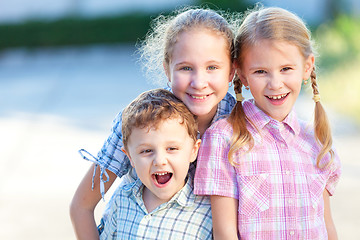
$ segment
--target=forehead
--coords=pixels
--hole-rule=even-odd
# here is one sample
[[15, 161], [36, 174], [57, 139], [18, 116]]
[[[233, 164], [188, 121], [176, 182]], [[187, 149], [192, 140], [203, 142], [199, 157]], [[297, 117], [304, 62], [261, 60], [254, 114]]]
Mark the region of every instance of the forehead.
[[141, 130], [141, 132], [147, 133], [151, 131], [160, 131], [164, 130], [166, 131], [164, 132], [172, 130], [168, 127], [172, 127], [172, 129], [177, 128], [175, 129], [180, 129], [182, 128], [187, 129], [183, 118], [179, 116], [171, 116], [170, 118], [162, 119], [158, 119], [157, 121], [149, 122], [146, 123], [140, 126], [134, 126], [132, 130], [132, 132], [135, 130]]
[[279, 60], [291, 62], [297, 62], [304, 59], [304, 58], [299, 49], [296, 45], [286, 41], [270, 40], [258, 40], [255, 44], [244, 49], [243, 53], [241, 54], [244, 61], [249, 62], [255, 61], [261, 63], [269, 60], [270, 59], [272, 60], [272, 64]]
[[186, 29], [180, 32], [179, 33], [176, 39], [176, 40], [175, 44], [187, 39], [205, 39], [207, 38], [211, 39], [215, 39], [222, 42], [218, 43], [220, 44], [221, 43], [226, 45], [227, 46], [231, 45], [230, 44], [230, 40], [228, 40], [228, 38], [225, 34], [225, 33], [215, 30], [205, 26], [199, 26], [187, 29]]
[[[178, 139], [184, 139], [184, 137], [190, 137], [188, 130], [186, 125], [181, 118], [177, 117], [179, 118], [174, 118], [162, 120], [152, 124], [149, 124], [143, 127], [134, 127], [132, 130], [129, 138], [130, 142], [136, 143], [145, 142], [154, 143], [154, 137], [159, 137], [159, 136], [163, 139], [175, 141]], [[131, 139], [136, 140], [131, 142]]]
[[198, 31], [194, 30], [186, 31], [182, 32], [177, 38], [176, 42], [173, 46], [171, 50], [171, 57], [170, 61], [172, 61], [176, 58], [179, 60], [193, 60], [209, 59], [226, 58], [231, 59], [231, 54], [229, 45], [225, 37], [222, 35], [206, 29]]

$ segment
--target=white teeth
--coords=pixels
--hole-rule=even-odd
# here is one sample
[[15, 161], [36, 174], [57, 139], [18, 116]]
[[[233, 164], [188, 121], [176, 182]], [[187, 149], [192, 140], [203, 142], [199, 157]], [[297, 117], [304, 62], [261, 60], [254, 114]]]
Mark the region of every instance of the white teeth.
[[281, 94], [283, 95], [272, 96], [268, 96], [269, 98], [274, 99], [280, 99], [286, 96], [288, 94]]
[[205, 96], [195, 96], [191, 95], [192, 98], [197, 99], [204, 99], [207, 97]]
[[155, 173], [155, 175], [160, 175], [160, 176], [168, 174], [170, 172], [164, 172], [162, 173]]

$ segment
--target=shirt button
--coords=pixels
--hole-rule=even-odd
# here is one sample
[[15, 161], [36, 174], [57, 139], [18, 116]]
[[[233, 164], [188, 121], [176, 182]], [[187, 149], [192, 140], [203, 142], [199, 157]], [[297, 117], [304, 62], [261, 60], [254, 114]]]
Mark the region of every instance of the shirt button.
[[291, 200], [290, 198], [288, 201], [288, 204], [292, 204], [293, 202], [292, 198]]
[[291, 236], [295, 234], [295, 232], [294, 231], [290, 231], [289, 233]]
[[290, 171], [288, 170], [286, 170], [285, 174], [288, 175], [290, 175]]

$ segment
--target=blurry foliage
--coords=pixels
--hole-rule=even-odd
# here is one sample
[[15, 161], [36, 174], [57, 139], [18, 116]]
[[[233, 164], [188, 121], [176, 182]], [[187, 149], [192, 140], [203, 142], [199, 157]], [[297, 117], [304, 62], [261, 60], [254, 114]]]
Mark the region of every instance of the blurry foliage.
[[38, 21], [31, 21], [21, 24], [16, 24], [0, 25], [0, 50], [11, 47], [39, 47], [50, 46], [73, 45], [79, 45], [101, 43], [114, 43], [135, 42], [140, 38], [144, 37], [149, 28], [149, 24], [151, 20], [151, 16], [142, 14], [133, 14], [129, 15], [94, 19], [68, 18], [50, 22]]
[[345, 60], [349, 60], [358, 57], [360, 53], [360, 18], [356, 18], [345, 15], [342, 15], [337, 17], [334, 21], [320, 25], [315, 32], [315, 36], [317, 43], [321, 49], [320, 60], [320, 65], [328, 67], [335, 67], [339, 64]]
[[320, 67], [319, 78], [320, 91], [325, 101], [330, 103], [338, 111], [354, 118], [360, 124], [360, 83], [359, 79], [360, 73], [360, 18], [343, 15], [339, 15], [334, 21], [320, 25], [314, 33], [315, 39], [318, 45], [320, 55], [318, 65]]
[[[149, 25], [152, 19], [158, 15], [157, 13], [152, 15], [143, 13], [130, 13], [125, 15], [110, 17], [104, 17], [93, 19], [88, 19], [72, 17], [62, 19], [54, 21], [31, 21], [19, 24], [0, 24], [0, 50], [15, 47], [37, 47], [56, 46], [75, 45], [94, 44], [99, 43], [103, 44], [118, 43], [135, 42], [144, 37], [149, 29]], [[244, 5], [244, 0], [198, 0], [194, 2], [200, 6], [206, 6], [213, 9], [218, 10], [244, 11], [248, 5]]]

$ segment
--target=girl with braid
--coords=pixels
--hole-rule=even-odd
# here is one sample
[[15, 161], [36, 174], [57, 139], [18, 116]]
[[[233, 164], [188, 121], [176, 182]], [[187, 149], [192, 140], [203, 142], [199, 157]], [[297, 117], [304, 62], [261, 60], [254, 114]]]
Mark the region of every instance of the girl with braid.
[[[331, 215], [329, 197], [333, 194], [340, 175], [340, 163], [337, 155], [333, 148], [330, 127], [324, 110], [321, 105], [315, 70], [315, 55], [309, 30], [301, 19], [293, 13], [280, 8], [259, 8], [248, 12], [239, 29], [235, 42], [237, 74], [234, 84], [237, 102], [229, 117], [215, 122], [204, 134], [198, 156], [195, 180], [195, 193], [201, 195], [210, 195], [213, 219], [214, 239], [338, 239]], [[315, 105], [314, 126], [310, 126], [296, 117], [293, 107], [302, 87], [302, 82], [306, 83], [310, 77]], [[253, 99], [244, 100], [241, 94], [242, 85], [250, 89]]]

